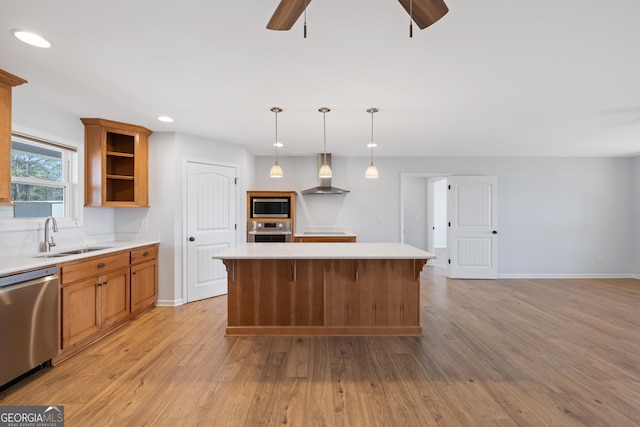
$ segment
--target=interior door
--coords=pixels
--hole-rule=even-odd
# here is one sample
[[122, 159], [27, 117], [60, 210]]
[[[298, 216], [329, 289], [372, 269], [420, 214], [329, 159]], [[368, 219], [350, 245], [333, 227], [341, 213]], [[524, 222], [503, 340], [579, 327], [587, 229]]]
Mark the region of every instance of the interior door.
[[235, 245], [235, 196], [235, 168], [195, 162], [187, 162], [187, 293], [186, 300], [190, 302], [227, 293], [227, 277], [225, 267], [221, 261], [212, 259], [214, 255]]
[[448, 252], [448, 276], [452, 278], [464, 278], [493, 279], [498, 277], [497, 254], [497, 176], [450, 176], [449, 181], [449, 214]]

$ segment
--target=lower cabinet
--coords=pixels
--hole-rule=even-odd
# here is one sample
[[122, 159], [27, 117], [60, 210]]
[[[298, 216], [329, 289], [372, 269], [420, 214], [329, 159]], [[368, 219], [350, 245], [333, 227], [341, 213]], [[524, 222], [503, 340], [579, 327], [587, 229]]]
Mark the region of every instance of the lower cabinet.
[[157, 246], [150, 246], [131, 251], [131, 313], [135, 315], [153, 306], [156, 301], [158, 296], [157, 263]]
[[116, 324], [129, 316], [130, 310], [129, 284], [130, 278], [129, 268], [127, 267], [99, 276], [79, 281], [62, 288], [62, 305], [61, 309], [62, 317], [62, 349], [65, 349], [93, 335], [103, 328]]
[[107, 334], [136, 315], [152, 307], [157, 299], [157, 244], [137, 249], [83, 259], [60, 264], [60, 327], [61, 335], [59, 355], [54, 359], [54, 363], [58, 363]]

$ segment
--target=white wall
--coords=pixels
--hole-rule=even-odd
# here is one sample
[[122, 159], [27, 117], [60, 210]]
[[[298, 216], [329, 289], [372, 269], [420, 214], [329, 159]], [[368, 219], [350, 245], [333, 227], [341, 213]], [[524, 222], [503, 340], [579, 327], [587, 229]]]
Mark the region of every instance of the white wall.
[[[64, 144], [77, 149], [76, 159], [78, 170], [84, 170], [84, 127], [79, 118], [64, 111], [35, 99], [22, 95], [18, 87], [13, 90], [12, 103], [12, 127], [14, 131]], [[53, 235], [59, 247], [76, 245], [80, 242], [91, 242], [96, 236], [109, 235], [114, 231], [113, 208], [81, 208], [79, 216], [75, 221], [59, 221], [59, 232]], [[35, 252], [39, 251], [39, 244], [43, 239], [43, 226], [44, 220], [24, 220], [19, 227], [0, 222], [0, 251], [6, 255]], [[83, 202], [84, 182], [81, 175], [79, 180], [74, 185], [73, 190], [77, 197], [76, 203], [82, 206]]]
[[186, 178], [186, 161], [197, 161], [235, 167], [239, 181], [236, 194], [236, 213], [238, 221], [237, 242], [244, 242], [246, 231], [246, 192], [253, 180], [254, 156], [243, 147], [233, 144], [177, 133], [155, 133], [150, 136], [149, 147], [149, 203], [151, 207], [146, 209], [117, 209], [115, 215], [115, 229], [116, 233], [141, 231], [142, 220], [147, 219], [149, 229], [159, 232], [161, 242], [159, 256], [159, 305], [176, 305], [185, 301], [184, 288], [187, 273], [182, 268], [186, 250], [186, 240], [183, 213], [184, 190], [183, 185]]
[[428, 250], [427, 241], [427, 230], [428, 214], [427, 209], [428, 205], [427, 200], [427, 194], [429, 190], [428, 180], [424, 177], [409, 176], [405, 176], [402, 187], [403, 194], [402, 203], [404, 204], [403, 208], [404, 224], [404, 242], [408, 244], [424, 250]]
[[640, 156], [634, 158], [633, 163], [633, 186], [634, 190], [633, 197], [634, 203], [633, 214], [635, 231], [634, 236], [634, 250], [635, 258], [633, 271], [637, 279], [640, 279]]
[[[333, 186], [350, 189], [351, 193], [344, 196], [299, 196], [297, 226], [325, 226], [330, 225], [353, 226], [359, 241], [400, 241], [400, 173], [435, 173], [463, 175], [494, 175], [498, 177], [499, 223], [499, 272], [501, 276], [630, 275], [636, 270], [633, 253], [634, 239], [630, 231], [634, 228], [633, 207], [634, 160], [630, 158], [412, 158], [380, 157], [375, 160], [381, 176], [378, 180], [366, 180], [363, 175], [368, 163], [367, 157], [349, 158], [333, 156]], [[256, 162], [256, 188], [301, 190], [316, 185], [316, 157], [280, 157], [285, 177], [279, 180], [269, 178], [268, 173], [273, 161], [272, 157], [257, 157]], [[376, 220], [380, 216], [385, 217], [382, 225]], [[598, 263], [598, 256], [603, 256], [604, 262]]]

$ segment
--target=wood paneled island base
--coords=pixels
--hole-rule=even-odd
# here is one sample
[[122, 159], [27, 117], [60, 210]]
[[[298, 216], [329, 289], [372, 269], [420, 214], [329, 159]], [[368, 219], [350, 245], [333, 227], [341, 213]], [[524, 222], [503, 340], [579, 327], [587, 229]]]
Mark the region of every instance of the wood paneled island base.
[[[300, 258], [303, 254], [290, 258], [279, 256], [272, 258], [234, 258], [225, 252], [221, 258], [226, 266], [228, 275], [228, 325], [226, 331], [226, 336], [247, 336], [266, 335], [273, 336], [350, 335], [371, 336], [375, 335], [422, 336], [419, 315], [419, 279], [422, 268], [432, 254], [414, 248], [423, 257], [411, 258]], [[288, 244], [293, 249], [306, 244]], [[331, 243], [323, 244], [308, 245], [341, 245]]]

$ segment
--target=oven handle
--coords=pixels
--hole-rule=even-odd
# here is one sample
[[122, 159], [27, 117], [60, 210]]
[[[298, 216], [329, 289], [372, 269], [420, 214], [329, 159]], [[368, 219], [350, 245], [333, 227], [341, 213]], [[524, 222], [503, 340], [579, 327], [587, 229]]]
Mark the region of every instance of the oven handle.
[[263, 235], [261, 234], [268, 235], [289, 235], [293, 233], [290, 231], [271, 231], [263, 230], [261, 231], [249, 231], [248, 234], [259, 235]]

